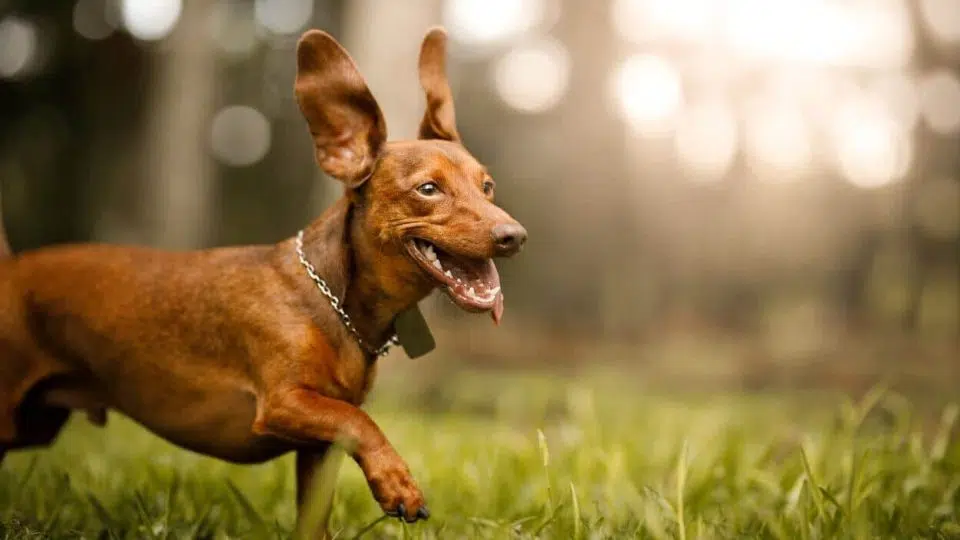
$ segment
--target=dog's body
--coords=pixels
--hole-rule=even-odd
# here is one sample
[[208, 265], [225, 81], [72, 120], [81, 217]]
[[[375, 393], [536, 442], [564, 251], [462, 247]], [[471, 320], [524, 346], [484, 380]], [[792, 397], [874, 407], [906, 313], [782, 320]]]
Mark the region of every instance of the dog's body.
[[294, 237], [275, 245], [178, 252], [105, 245], [60, 246], [0, 259], [0, 461], [6, 451], [51, 444], [72, 411], [86, 411], [94, 422], [105, 422], [107, 409], [118, 410], [175, 445], [232, 462], [255, 463], [296, 450], [299, 502], [325, 453], [334, 440], [344, 440], [384, 510], [411, 521], [428, 515], [421, 493], [402, 460], [370, 417], [360, 409], [376, 375], [376, 348], [391, 336], [395, 317], [441, 285], [462, 308], [491, 312], [498, 321], [503, 303], [491, 257], [515, 254], [526, 236], [521, 226], [492, 203], [492, 184], [484, 169], [460, 144], [443, 66], [445, 33], [434, 29], [426, 37], [420, 59], [421, 80], [429, 101], [419, 140], [388, 143], [381, 113], [349, 57], [329, 35], [311, 30], [299, 41], [296, 95], [316, 145], [319, 165], [346, 185], [346, 194], [303, 232], [303, 252], [349, 315], [358, 335], [354, 335], [302, 266]]

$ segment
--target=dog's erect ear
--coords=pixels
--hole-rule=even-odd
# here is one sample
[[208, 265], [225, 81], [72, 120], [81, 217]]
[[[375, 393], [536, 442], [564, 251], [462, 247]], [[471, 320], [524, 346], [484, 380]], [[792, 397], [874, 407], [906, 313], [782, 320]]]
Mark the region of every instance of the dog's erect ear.
[[307, 122], [314, 141], [317, 162], [326, 173], [342, 181], [349, 188], [359, 187], [370, 175], [387, 135], [385, 121], [377, 103], [348, 53], [327, 33], [317, 30], [310, 30], [301, 37], [297, 46], [297, 70], [295, 93], [300, 109]]
[[460, 136], [456, 128], [455, 113], [452, 93], [446, 76], [446, 54], [447, 34], [443, 28], [435, 27], [430, 30], [425, 37], [421, 49], [419, 60], [419, 78], [426, 95], [426, 111], [420, 125], [419, 139], [438, 139], [459, 142]]

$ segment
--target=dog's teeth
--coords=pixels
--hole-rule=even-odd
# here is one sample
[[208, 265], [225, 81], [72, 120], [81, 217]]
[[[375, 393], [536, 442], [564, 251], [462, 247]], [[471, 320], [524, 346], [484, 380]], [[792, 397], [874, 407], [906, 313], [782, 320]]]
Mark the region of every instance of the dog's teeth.
[[501, 288], [502, 287], [498, 286], [489, 291], [490, 295], [492, 296], [497, 294], [501, 289]]
[[[451, 279], [453, 279], [453, 277], [452, 273], [448, 270], [447, 269], [444, 273], [445, 276]], [[459, 282], [459, 278], [457, 281]]]
[[433, 261], [439, 260], [434, 250], [433, 246], [428, 244], [423, 250], [428, 260]]
[[476, 297], [476, 295], [475, 291], [473, 287], [471, 287], [468, 289], [468, 293], [472, 296]]
[[438, 259], [433, 259], [432, 262], [433, 266], [438, 269], [438, 270], [443, 271], [443, 269], [442, 265]]

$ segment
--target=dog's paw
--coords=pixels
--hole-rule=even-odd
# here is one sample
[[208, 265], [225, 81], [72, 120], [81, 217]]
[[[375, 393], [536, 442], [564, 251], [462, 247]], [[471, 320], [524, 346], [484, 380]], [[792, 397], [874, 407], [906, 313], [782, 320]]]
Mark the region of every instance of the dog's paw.
[[413, 523], [419, 520], [427, 520], [430, 515], [428, 508], [424, 505], [420, 506], [412, 516], [408, 511], [406, 506], [402, 503], [399, 503], [396, 508], [391, 510], [382, 505], [386, 515], [399, 518], [404, 520], [408, 523]]
[[403, 461], [399, 461], [390, 465], [379, 467], [366, 477], [374, 497], [387, 515], [400, 518], [409, 523], [428, 519], [430, 514], [425, 502], [423, 495]]

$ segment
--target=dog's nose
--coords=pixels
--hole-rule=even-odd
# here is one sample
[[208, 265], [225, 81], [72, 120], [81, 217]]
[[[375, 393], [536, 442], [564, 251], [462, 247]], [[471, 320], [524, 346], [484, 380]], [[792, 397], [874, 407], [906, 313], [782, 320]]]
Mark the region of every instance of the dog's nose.
[[496, 249], [498, 255], [505, 256], [512, 255], [520, 251], [527, 238], [527, 232], [524, 227], [517, 223], [509, 223], [507, 224], [499, 224], [493, 227], [492, 234]]

